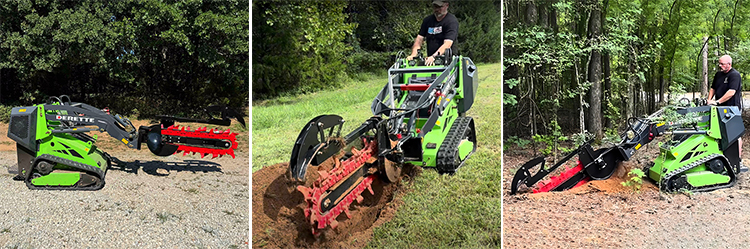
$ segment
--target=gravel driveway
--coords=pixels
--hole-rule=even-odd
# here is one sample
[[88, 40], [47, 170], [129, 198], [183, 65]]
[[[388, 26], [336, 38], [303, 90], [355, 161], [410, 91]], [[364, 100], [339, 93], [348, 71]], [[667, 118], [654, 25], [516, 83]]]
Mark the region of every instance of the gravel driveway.
[[100, 191], [51, 191], [29, 190], [23, 182], [12, 180], [13, 175], [7, 173], [6, 168], [16, 164], [16, 151], [0, 151], [0, 245], [4, 248], [244, 248], [248, 246], [249, 212], [249, 160], [246, 152], [238, 152], [235, 159], [228, 156], [212, 159], [195, 156], [180, 156], [158, 157], [151, 155], [148, 151], [118, 150], [108, 152], [119, 161], [106, 173], [106, 186]]

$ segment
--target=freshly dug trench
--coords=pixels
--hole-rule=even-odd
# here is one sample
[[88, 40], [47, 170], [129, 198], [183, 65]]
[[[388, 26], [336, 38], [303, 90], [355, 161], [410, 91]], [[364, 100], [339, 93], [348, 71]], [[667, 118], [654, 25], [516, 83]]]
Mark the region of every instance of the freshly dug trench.
[[[288, 248], [292, 247], [335, 248], [363, 248], [371, 238], [373, 229], [394, 217], [397, 208], [400, 204], [398, 200], [394, 201], [394, 196], [398, 189], [402, 186], [400, 182], [388, 184], [379, 179], [375, 180], [372, 185], [375, 196], [366, 191], [362, 194], [364, 200], [361, 204], [353, 203], [350, 208], [351, 219], [342, 214], [338, 217], [339, 225], [336, 229], [326, 228], [317, 239], [312, 235], [311, 226], [305, 218], [303, 210], [307, 206], [301, 193], [296, 190], [297, 185], [288, 178], [289, 163], [281, 163], [265, 167], [252, 175], [252, 211], [252, 239], [254, 248]], [[334, 164], [329, 160], [317, 167], [312, 166], [308, 169], [305, 186], [310, 186], [318, 177], [318, 171], [329, 170]], [[402, 171], [401, 179], [406, 175], [412, 177], [421, 172], [421, 168], [409, 165], [405, 165]]]

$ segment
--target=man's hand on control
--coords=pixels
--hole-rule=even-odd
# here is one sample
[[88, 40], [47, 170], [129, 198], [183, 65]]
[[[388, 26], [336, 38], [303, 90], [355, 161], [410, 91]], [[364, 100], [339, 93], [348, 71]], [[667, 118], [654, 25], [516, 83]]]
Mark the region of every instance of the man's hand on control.
[[433, 66], [434, 64], [435, 58], [432, 56], [428, 57], [427, 57], [425, 61], [425, 66]]
[[714, 100], [708, 100], [707, 104], [710, 105], [717, 105], [718, 103]]
[[409, 61], [412, 61], [416, 55], [411, 55], [406, 58], [408, 62]]

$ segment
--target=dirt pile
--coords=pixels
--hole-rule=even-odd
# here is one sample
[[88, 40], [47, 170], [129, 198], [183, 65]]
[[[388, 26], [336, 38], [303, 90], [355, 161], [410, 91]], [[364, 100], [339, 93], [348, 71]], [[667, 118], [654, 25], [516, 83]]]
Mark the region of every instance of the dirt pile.
[[[593, 192], [601, 192], [606, 194], [613, 193], [630, 193], [634, 191], [633, 187], [622, 185], [631, 177], [627, 175], [632, 169], [637, 168], [637, 163], [630, 161], [621, 162], [610, 178], [603, 180], [590, 181], [583, 185], [569, 190], [572, 193], [579, 194]], [[642, 179], [642, 182], [640, 191], [657, 190], [658, 188], [651, 182], [646, 179]]]
[[[303, 209], [307, 206], [301, 193], [295, 189], [297, 185], [289, 180], [287, 174], [289, 167], [288, 163], [281, 163], [274, 165], [268, 166], [252, 174], [253, 183], [252, 196], [252, 232], [253, 248], [359, 248], [364, 247], [370, 239], [374, 228], [393, 218], [400, 203], [395, 196], [401, 187], [401, 182], [419, 174], [421, 168], [408, 165], [404, 167], [400, 182], [387, 184], [378, 179], [372, 183], [373, 195], [366, 191], [362, 194], [364, 200], [361, 204], [353, 203], [350, 208], [351, 220], [344, 213], [338, 217], [339, 226], [335, 229], [326, 228], [317, 239], [312, 235], [311, 226], [305, 218]], [[306, 179], [306, 186], [310, 185], [318, 177], [317, 170], [330, 169], [332, 163], [326, 162], [319, 167], [309, 167]]]

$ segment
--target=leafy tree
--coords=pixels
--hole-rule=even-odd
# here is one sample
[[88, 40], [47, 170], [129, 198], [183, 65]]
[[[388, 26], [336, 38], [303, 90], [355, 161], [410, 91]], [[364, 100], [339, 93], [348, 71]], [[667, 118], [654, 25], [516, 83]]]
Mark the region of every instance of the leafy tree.
[[[582, 97], [555, 93], [561, 84], [570, 90], [578, 88], [574, 94], [585, 94], [590, 103], [600, 98], [592, 98], [590, 90], [579, 83], [586, 72], [579, 69], [590, 65], [592, 51], [600, 51], [603, 59], [595, 67], [601, 66], [605, 89], [601, 111], [612, 124], [621, 124], [611, 128], [623, 130], [626, 119], [652, 113], [669, 102], [671, 97], [685, 91], [699, 92], [703, 83], [702, 52], [705, 42], [708, 49], [706, 73], [710, 81], [717, 69], [717, 59], [724, 54], [733, 55], [733, 67], [743, 74], [748, 71], [748, 49], [747, 8], [741, 1], [719, 0], [704, 1], [684, 0], [670, 0], [626, 1], [620, 0], [588, 1], [568, 0], [546, 1], [518, 1], [505, 1], [505, 73], [505, 135], [516, 137], [557, 134], [560, 128], [566, 133], [578, 132], [574, 124], [590, 119], [591, 113], [571, 119], [570, 110], [586, 107], [587, 103], [579, 104], [572, 100]], [[593, 30], [587, 24], [596, 15], [590, 6], [602, 5], [602, 27], [599, 39], [585, 39]], [[542, 108], [542, 103], [560, 103], [556, 106]], [[569, 51], [576, 55], [568, 56], [559, 51]], [[526, 122], [512, 122], [521, 119], [532, 119]], [[560, 63], [567, 60], [571, 63]]]
[[222, 104], [240, 108], [247, 106], [248, 90], [248, 24], [249, 14], [247, 1], [223, 1], [219, 2], [134, 0], [105, 2], [50, 1], [5, 1], [0, 6], [0, 71], [2, 96], [29, 104], [41, 102], [44, 96], [67, 94], [75, 100], [108, 107], [121, 113], [133, 113], [149, 116], [157, 114], [193, 115], [199, 113], [201, 108], [211, 104]]
[[456, 2], [455, 14], [459, 22], [459, 29], [458, 44], [461, 55], [469, 57], [474, 61], [481, 62], [500, 62], [500, 53], [502, 33], [501, 26], [500, 5], [500, 1], [473, 1], [469, 3], [461, 2]]
[[343, 11], [347, 3], [342, 1], [308, 1], [298, 2], [278, 0], [253, 1], [253, 63], [253, 89], [254, 97], [259, 98], [277, 95], [290, 89], [298, 89], [302, 91], [315, 90], [329, 85], [335, 85], [336, 80], [345, 71], [344, 56], [350, 48], [344, 42], [345, 38], [351, 34], [356, 25], [345, 21], [347, 16]]

